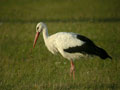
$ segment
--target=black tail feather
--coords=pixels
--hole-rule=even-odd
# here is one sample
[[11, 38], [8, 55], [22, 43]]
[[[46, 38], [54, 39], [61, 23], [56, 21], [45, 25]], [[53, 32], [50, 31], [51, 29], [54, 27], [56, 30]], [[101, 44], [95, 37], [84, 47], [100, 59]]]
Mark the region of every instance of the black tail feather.
[[112, 57], [110, 56], [107, 57], [112, 60]]
[[112, 59], [112, 57], [108, 55], [108, 53], [103, 49], [96, 46], [95, 54], [101, 58], [101, 59], [105, 59], [108, 58]]

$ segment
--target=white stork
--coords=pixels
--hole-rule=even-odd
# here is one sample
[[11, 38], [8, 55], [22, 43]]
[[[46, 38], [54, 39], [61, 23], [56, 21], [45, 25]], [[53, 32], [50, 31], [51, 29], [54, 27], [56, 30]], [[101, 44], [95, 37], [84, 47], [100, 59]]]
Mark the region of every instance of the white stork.
[[33, 46], [34, 48], [37, 41], [39, 35], [42, 31], [44, 40], [46, 46], [50, 52], [54, 54], [58, 52], [65, 58], [69, 60], [70, 60], [71, 64], [70, 72], [70, 76], [74, 75], [73, 76], [73, 79], [75, 79], [75, 69], [73, 61], [76, 59], [79, 59], [77, 58], [82, 57], [90, 55], [94, 55], [98, 56], [102, 59], [104, 59], [108, 58], [112, 59], [107, 53], [105, 50], [95, 45], [91, 40], [86, 37], [75, 33], [69, 32], [59, 32], [50, 36], [48, 34], [48, 30], [46, 25], [42, 22], [41, 22], [37, 24], [36, 29], [36, 33], [34, 42]]

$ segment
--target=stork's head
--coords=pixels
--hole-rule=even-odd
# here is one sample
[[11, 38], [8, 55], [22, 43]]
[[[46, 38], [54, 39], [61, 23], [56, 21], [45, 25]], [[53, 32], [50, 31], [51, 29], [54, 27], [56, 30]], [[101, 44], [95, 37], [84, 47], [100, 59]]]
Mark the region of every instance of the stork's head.
[[43, 22], [41, 22], [37, 24], [36, 28], [36, 32], [42, 32], [43, 29], [47, 27], [46, 26]]
[[34, 41], [33, 48], [34, 48], [38, 38], [40, 33], [46, 28], [46, 25], [42, 22], [41, 22], [37, 24], [36, 29], [36, 33]]

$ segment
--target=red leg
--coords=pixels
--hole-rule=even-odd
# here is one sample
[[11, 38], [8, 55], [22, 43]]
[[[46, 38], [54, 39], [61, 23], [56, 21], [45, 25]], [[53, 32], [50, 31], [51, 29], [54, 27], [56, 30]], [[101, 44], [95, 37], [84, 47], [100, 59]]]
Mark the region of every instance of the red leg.
[[73, 61], [71, 59], [71, 66], [70, 71], [70, 75], [71, 77], [73, 73], [73, 79], [75, 79], [75, 69]]

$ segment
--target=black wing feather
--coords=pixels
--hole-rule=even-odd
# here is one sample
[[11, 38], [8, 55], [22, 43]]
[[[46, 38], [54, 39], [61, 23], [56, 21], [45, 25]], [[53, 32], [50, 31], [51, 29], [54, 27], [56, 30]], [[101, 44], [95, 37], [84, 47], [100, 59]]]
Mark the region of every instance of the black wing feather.
[[65, 52], [74, 53], [79, 53], [92, 55], [96, 55], [103, 59], [110, 58], [112, 59], [107, 53], [104, 49], [100, 48], [94, 44], [91, 40], [86, 37], [81, 35], [77, 35], [77, 38], [80, 40], [84, 41], [85, 43], [81, 46], [70, 47], [66, 49], [64, 49]]

